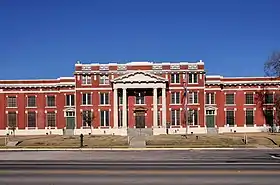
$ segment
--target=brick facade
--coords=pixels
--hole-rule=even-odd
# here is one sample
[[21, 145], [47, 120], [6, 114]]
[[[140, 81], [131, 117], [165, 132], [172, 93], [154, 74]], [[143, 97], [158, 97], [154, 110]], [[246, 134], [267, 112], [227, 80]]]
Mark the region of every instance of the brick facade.
[[[262, 77], [248, 77], [240, 78], [216, 76], [210, 76], [205, 73], [204, 63], [201, 61], [194, 63], [183, 62], [179, 63], [166, 63], [132, 62], [124, 64], [83, 64], [79, 63], [75, 64], [74, 77], [63, 77], [51, 80], [0, 80], [0, 134], [4, 135], [10, 132], [13, 126], [18, 134], [63, 134], [64, 129], [72, 129], [75, 134], [83, 133], [104, 134], [116, 134], [125, 135], [127, 128], [153, 128], [154, 134], [166, 133], [166, 128], [169, 128], [169, 133], [207, 133], [208, 128], [213, 128], [220, 132], [254, 132], [263, 131], [268, 128], [263, 115], [263, 109], [256, 101], [256, 94], [264, 85], [272, 95], [278, 92], [280, 80]], [[272, 101], [270, 109], [275, 115], [275, 109]], [[185, 107], [185, 92], [188, 101]], [[126, 107], [122, 104], [126, 98]], [[163, 107], [162, 102], [166, 102]]]

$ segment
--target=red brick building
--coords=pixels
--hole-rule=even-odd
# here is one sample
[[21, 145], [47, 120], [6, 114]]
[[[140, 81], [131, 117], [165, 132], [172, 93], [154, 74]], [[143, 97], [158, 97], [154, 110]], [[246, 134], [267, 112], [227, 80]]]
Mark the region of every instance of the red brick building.
[[86, 64], [76, 63], [74, 77], [62, 77], [57, 79], [37, 80], [0, 80], [0, 135], [12, 133], [13, 127], [17, 135], [58, 134], [68, 133], [77, 134], [106, 134], [127, 135], [127, 129], [140, 128], [153, 130], [153, 134], [165, 134], [168, 127], [168, 134], [174, 134], [220, 132], [256, 132], [265, 131], [269, 128], [267, 120], [263, 117], [264, 108], [258, 105], [256, 101], [256, 94], [265, 86], [270, 91], [266, 95], [266, 104], [271, 106], [265, 110], [273, 116], [276, 112], [273, 103], [274, 95], [279, 88], [279, 81], [263, 77], [237, 77], [208, 76], [205, 72], [203, 61], [193, 63], [184, 62], [176, 63], [131, 62], [124, 64], [111, 63], [107, 64]]

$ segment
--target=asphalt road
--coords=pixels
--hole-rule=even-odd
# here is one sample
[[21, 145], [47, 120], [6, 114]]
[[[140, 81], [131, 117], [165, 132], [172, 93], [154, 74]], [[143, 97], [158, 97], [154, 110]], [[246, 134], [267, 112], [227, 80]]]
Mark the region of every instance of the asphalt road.
[[[242, 150], [234, 151], [229, 151], [128, 151], [124, 152], [120, 151], [113, 151], [61, 152], [0, 152], [0, 184], [3, 185], [55, 185], [93, 184], [104, 185], [137, 184], [170, 185], [174, 184], [179, 185], [184, 184], [199, 185], [197, 184], [218, 185], [223, 185], [252, 184], [256, 185], [279, 184], [280, 178], [280, 160], [278, 157], [279, 150]], [[16, 158], [9, 160], [11, 156]]]

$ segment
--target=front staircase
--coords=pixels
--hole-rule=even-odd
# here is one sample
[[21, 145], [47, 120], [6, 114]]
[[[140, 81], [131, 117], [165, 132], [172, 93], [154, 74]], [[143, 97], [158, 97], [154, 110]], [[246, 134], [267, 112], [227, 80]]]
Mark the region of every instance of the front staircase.
[[211, 134], [215, 135], [218, 134], [218, 129], [216, 128], [207, 128], [207, 134]]
[[153, 135], [153, 130], [150, 128], [129, 128], [127, 131], [129, 146], [132, 148], [145, 148], [146, 146], [146, 137], [149, 136]]

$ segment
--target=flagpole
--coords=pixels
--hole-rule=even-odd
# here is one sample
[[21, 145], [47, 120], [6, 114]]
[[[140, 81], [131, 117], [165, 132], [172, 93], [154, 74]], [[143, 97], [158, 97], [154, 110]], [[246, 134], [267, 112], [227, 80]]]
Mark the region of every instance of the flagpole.
[[185, 101], [184, 106], [185, 114], [185, 118], [186, 120], [185, 119], [186, 125], [186, 137], [188, 133], [188, 118], [187, 105], [188, 101], [187, 103], [188, 98], [187, 89], [187, 73], [186, 76], [184, 80], [185, 80], [184, 91], [185, 89]]

